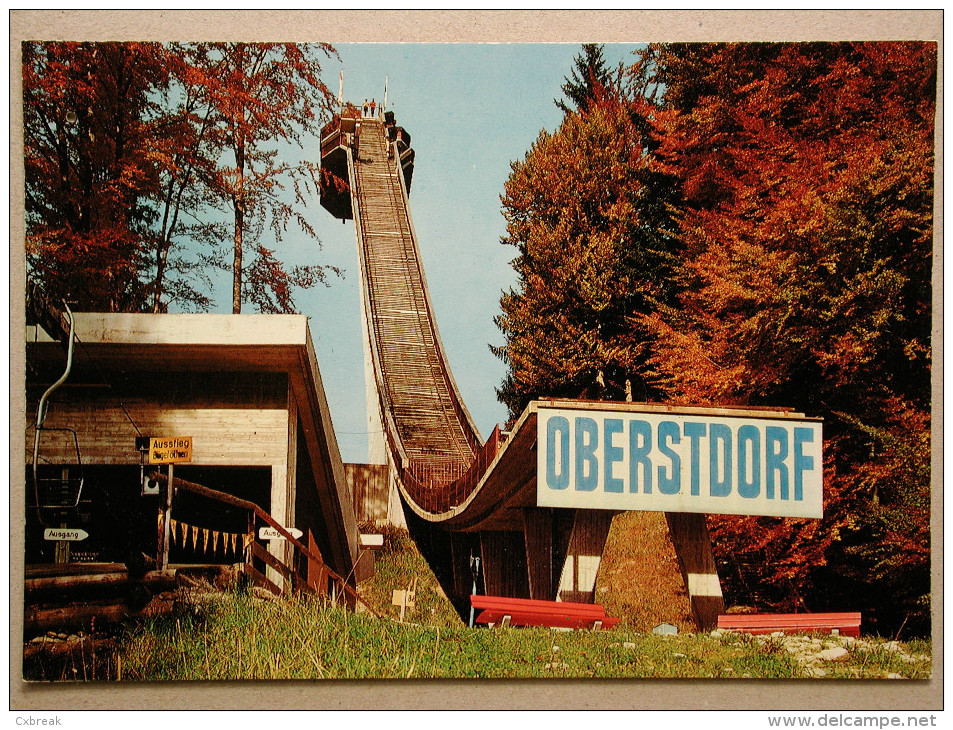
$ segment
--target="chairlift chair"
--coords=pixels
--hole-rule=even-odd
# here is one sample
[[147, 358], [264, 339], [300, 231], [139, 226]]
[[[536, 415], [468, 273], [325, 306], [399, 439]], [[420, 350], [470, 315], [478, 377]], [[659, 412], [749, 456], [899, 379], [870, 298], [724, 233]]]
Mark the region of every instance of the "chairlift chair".
[[[83, 465], [76, 430], [66, 427], [46, 427], [45, 423], [50, 395], [66, 381], [71, 372], [75, 339], [74, 321], [72, 313], [64, 302], [65, 314], [69, 327], [66, 367], [60, 378], [47, 389], [41, 397], [38, 404], [35, 423], [32, 468], [35, 503], [38, 519], [44, 527], [59, 527], [69, 517], [78, 515], [84, 482]], [[51, 468], [41, 467], [40, 447], [41, 435], [54, 432], [66, 433], [70, 435], [76, 463], [57, 467], [61, 473], [57, 476], [50, 475]]]

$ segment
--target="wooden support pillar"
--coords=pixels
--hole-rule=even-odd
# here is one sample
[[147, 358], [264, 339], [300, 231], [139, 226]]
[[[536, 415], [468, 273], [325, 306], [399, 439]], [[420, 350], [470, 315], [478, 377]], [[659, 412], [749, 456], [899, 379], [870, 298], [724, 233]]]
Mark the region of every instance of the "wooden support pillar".
[[553, 553], [553, 512], [551, 508], [528, 507], [523, 509], [523, 518], [527, 568], [530, 598], [538, 600], [552, 600], [554, 596]]
[[[284, 527], [296, 527], [298, 518], [296, 510], [297, 506], [296, 484], [297, 480], [298, 436], [299, 417], [297, 401], [289, 384], [287, 400], [288, 405], [287, 454], [284, 472], [285, 508], [285, 514], [278, 518]], [[295, 550], [292, 544], [286, 540], [280, 540], [279, 544], [282, 550], [280, 558], [286, 565], [293, 565], [295, 558]], [[288, 590], [294, 590], [289, 580]]]
[[481, 532], [480, 536], [481, 546], [482, 568], [486, 593], [488, 595], [505, 596], [506, 576], [506, 565], [507, 559], [502, 532]]
[[713, 555], [705, 515], [692, 513], [666, 513], [669, 531], [686, 587], [694, 616], [700, 630], [709, 630], [716, 627], [718, 615], [724, 613], [724, 601]]
[[171, 540], [171, 510], [174, 494], [174, 482], [173, 469], [174, 465], [170, 463], [168, 467], [168, 476], [164, 491], [160, 490], [160, 507], [158, 527], [158, 538], [157, 565], [159, 570], [165, 570], [168, 565], [168, 559]]
[[[284, 527], [293, 526], [289, 517], [288, 470], [286, 464], [273, 464], [271, 468], [271, 499], [268, 513]], [[284, 540], [269, 540], [266, 545], [266, 550], [278, 560], [286, 563], [286, 548], [290, 545]], [[285, 585], [285, 579], [280, 573], [270, 566], [266, 566], [266, 577], [287, 592], [290, 587]]]
[[388, 468], [387, 479], [387, 496], [386, 523], [392, 525], [406, 529], [408, 527], [403, 508], [403, 504], [400, 495], [397, 483], [399, 476], [396, 468], [391, 457], [388, 454], [387, 461]]
[[323, 596], [328, 594], [328, 574], [326, 569], [317, 543], [311, 530], [308, 530], [308, 550], [316, 559], [307, 558], [307, 566], [306, 579], [307, 583], [316, 594]]
[[250, 510], [247, 512], [246, 533], [243, 538], [244, 548], [244, 561], [247, 569], [254, 568], [252, 554], [251, 544], [255, 539], [255, 513]]
[[522, 532], [485, 531], [480, 533], [482, 565], [486, 594], [518, 598], [529, 598], [529, 588], [526, 572], [526, 558]]
[[572, 602], [594, 602], [595, 582], [614, 512], [605, 510], [590, 510], [580, 509], [576, 511], [567, 553], [562, 568], [557, 591], [557, 600]]
[[[459, 532], [449, 532], [453, 573], [453, 594], [459, 600], [469, 605], [469, 597], [473, 589], [473, 575], [470, 560], [471, 556], [480, 557], [482, 553], [479, 534]], [[477, 591], [482, 593], [482, 566], [478, 582]]]

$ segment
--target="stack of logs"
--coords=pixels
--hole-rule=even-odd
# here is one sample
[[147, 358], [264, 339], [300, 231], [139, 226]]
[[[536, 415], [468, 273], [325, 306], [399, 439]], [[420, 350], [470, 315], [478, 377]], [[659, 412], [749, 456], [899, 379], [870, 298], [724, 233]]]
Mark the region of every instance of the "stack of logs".
[[104, 566], [102, 573], [55, 575], [29, 578], [25, 580], [24, 607], [24, 632], [26, 636], [54, 629], [89, 629], [94, 624], [102, 625], [132, 617], [150, 616], [170, 611], [173, 604], [170, 596], [159, 595], [175, 590], [177, 573], [173, 570], [131, 571], [120, 565]]

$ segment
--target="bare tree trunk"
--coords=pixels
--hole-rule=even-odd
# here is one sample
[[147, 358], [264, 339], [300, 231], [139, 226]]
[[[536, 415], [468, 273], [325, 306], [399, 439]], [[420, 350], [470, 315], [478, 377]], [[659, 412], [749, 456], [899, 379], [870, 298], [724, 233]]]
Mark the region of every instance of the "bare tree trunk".
[[162, 305], [161, 301], [164, 284], [165, 271], [167, 263], [169, 244], [164, 232], [156, 253], [156, 275], [154, 281], [154, 286], [152, 312], [157, 314], [162, 312]]
[[233, 275], [233, 314], [241, 314], [243, 229], [245, 209], [244, 184], [244, 140], [238, 140], [235, 150], [237, 175], [236, 189], [233, 195], [234, 223], [234, 252]]

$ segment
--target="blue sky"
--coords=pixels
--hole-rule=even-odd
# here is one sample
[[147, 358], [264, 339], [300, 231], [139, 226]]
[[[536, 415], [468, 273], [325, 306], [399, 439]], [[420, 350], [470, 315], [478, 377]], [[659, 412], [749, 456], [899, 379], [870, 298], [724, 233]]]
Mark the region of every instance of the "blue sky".
[[[512, 162], [522, 159], [542, 130], [555, 131], [562, 115], [554, 103], [580, 49], [579, 44], [407, 44], [335, 44], [341, 58], [324, 63], [326, 83], [337, 93], [339, 70], [344, 69], [344, 98], [359, 104], [366, 98], [383, 99], [385, 76], [388, 80], [388, 106], [411, 135], [416, 158], [410, 204], [438, 327], [461, 396], [484, 437], [508, 415], [494, 392], [505, 376], [505, 365], [490, 352], [489, 344], [502, 344], [502, 335], [492, 320], [499, 312], [499, 295], [516, 281], [510, 263], [517, 251], [499, 242], [505, 231], [500, 199]], [[345, 269], [344, 278], [330, 277], [330, 285], [298, 294], [298, 309], [308, 316], [343, 460], [360, 463], [367, 459], [367, 444], [357, 254], [353, 221], [342, 224], [315, 203], [308, 217], [317, 229], [321, 244], [292, 233], [279, 249], [291, 261], [327, 264]], [[605, 54], [608, 65], [630, 60], [635, 45], [606, 45]]]

